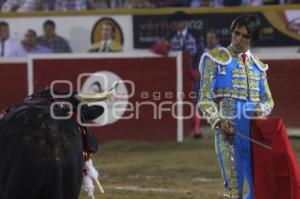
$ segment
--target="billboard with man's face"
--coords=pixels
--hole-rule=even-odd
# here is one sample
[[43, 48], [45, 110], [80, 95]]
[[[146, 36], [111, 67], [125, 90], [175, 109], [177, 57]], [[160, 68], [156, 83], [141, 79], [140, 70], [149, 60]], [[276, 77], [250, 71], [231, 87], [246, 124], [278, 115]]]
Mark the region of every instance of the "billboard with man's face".
[[99, 42], [105, 38], [102, 37], [105, 37], [105, 34], [111, 34], [113, 40], [122, 45], [122, 47], [124, 43], [124, 39], [123, 32], [120, 26], [115, 20], [111, 18], [103, 17], [97, 21], [93, 27], [91, 34], [91, 44]]

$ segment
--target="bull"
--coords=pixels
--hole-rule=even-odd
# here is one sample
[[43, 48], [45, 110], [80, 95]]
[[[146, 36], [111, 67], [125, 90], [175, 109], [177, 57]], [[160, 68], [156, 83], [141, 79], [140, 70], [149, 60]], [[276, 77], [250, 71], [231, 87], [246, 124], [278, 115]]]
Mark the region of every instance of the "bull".
[[82, 94], [73, 92], [71, 96], [66, 98], [54, 98], [49, 89], [39, 92], [28, 97], [23, 101], [4, 111], [1, 116], [0, 123], [0, 199], [77, 199], [79, 195], [83, 178], [84, 162], [88, 160], [88, 154], [97, 150], [97, 144], [91, 132], [85, 127], [81, 126], [76, 118], [80, 118], [82, 122], [90, 122], [102, 114], [104, 110], [103, 107], [95, 105], [89, 106], [85, 103], [78, 112], [77, 108], [82, 102], [97, 101], [105, 100], [113, 95], [114, 89], [95, 94]]

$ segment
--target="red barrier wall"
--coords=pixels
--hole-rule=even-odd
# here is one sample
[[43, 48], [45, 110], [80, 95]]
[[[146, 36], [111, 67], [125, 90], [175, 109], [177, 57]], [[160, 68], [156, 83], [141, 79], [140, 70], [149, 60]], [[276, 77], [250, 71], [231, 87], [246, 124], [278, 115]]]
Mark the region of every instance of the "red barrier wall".
[[[162, 112], [162, 119], [153, 118], [154, 112], [153, 106], [142, 105], [137, 115], [135, 112], [137, 110], [136, 103], [150, 102], [154, 102], [157, 107], [163, 102], [167, 100], [173, 103], [162, 106], [165, 108], [171, 109], [176, 100], [177, 86], [177, 63], [175, 57], [160, 57], [154, 58], [113, 58], [109, 59], [91, 58], [73, 59], [75, 58], [63, 59], [34, 59], [32, 64], [33, 68], [34, 84], [35, 91], [41, 90], [50, 84], [54, 80], [67, 80], [71, 81], [75, 89], [77, 88], [77, 77], [83, 73], [94, 73], [98, 71], [109, 71], [116, 74], [123, 80], [129, 80], [134, 82], [135, 88], [134, 96], [128, 99], [130, 103], [134, 105], [134, 111], [125, 113], [126, 115], [133, 114], [140, 117], [127, 120], [119, 120], [115, 123], [99, 127], [93, 129], [100, 141], [106, 141], [120, 139], [156, 141], [154, 140], [176, 140], [177, 136], [177, 119], [172, 116], [171, 112]], [[190, 85], [189, 66], [183, 67], [183, 80], [184, 90], [190, 92]], [[184, 121], [184, 131], [186, 134], [190, 132], [192, 119]], [[156, 91], [162, 94], [160, 99], [154, 99], [153, 95]], [[166, 100], [165, 92], [170, 92], [174, 95]], [[145, 92], [149, 94], [149, 98], [143, 97]], [[184, 107], [185, 111], [189, 111], [188, 107]], [[188, 61], [185, 56], [182, 60]]]
[[[77, 76], [81, 73], [101, 71], [105, 70], [113, 72], [123, 79], [132, 80], [136, 87], [135, 95], [128, 100], [133, 104], [139, 102], [151, 101], [158, 105], [167, 99], [163, 93], [168, 92], [176, 93], [177, 84], [176, 59], [173, 57], [148, 57], [143, 58], [95, 58], [41, 59], [33, 59], [32, 66], [33, 70], [34, 90], [40, 90], [49, 85], [54, 80], [60, 79], [69, 80], [77, 87]], [[273, 114], [282, 117], [288, 127], [300, 127], [300, 118], [298, 114], [300, 107], [299, 96], [300, 98], [300, 79], [298, 76], [300, 69], [300, 60], [264, 60], [269, 64], [268, 79], [275, 103]], [[105, 141], [119, 139], [144, 140], [165, 140], [176, 139], [178, 125], [177, 120], [173, 118], [170, 112], [162, 112], [162, 119], [153, 119], [153, 108], [150, 106], [141, 106], [139, 118], [130, 120], [121, 120], [109, 125], [95, 128], [95, 131], [100, 140]], [[2, 109], [23, 99], [28, 94], [27, 63], [0, 63], [0, 108]], [[190, 77], [187, 57], [184, 57], [183, 78], [184, 90], [187, 94], [190, 90]], [[185, 136], [191, 131], [191, 120], [185, 120], [183, 125]], [[161, 97], [158, 101], [151, 95], [155, 92], [161, 92]], [[143, 91], [146, 91], [150, 94], [148, 100], [141, 97]], [[188, 115], [190, 111], [188, 107], [184, 106], [184, 115]], [[169, 99], [173, 104], [176, 100], [175, 94]], [[184, 98], [183, 101], [192, 101], [188, 98]], [[170, 109], [171, 104], [163, 106]]]
[[19, 101], [24, 99], [25, 96], [27, 96], [27, 63], [6, 63], [0, 62], [0, 110], [1, 110], [12, 105]]
[[300, 117], [299, 113], [300, 109], [300, 76], [299, 78], [300, 70], [300, 60], [264, 60], [265, 63], [269, 64], [269, 69], [267, 73], [269, 85], [270, 87], [275, 104], [272, 114], [278, 116], [282, 117], [285, 123], [289, 127], [300, 127]]

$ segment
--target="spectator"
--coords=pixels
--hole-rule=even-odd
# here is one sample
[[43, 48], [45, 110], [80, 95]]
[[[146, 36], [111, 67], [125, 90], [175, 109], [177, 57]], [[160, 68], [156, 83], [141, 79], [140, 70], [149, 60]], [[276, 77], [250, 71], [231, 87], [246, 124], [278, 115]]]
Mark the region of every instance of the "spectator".
[[206, 34], [206, 47], [204, 48], [204, 52], [208, 52], [209, 50], [213, 50], [212, 49], [221, 47], [220, 43], [219, 42], [219, 38], [217, 34], [214, 30], [209, 30]]
[[188, 21], [190, 17], [185, 13], [181, 11], [177, 11], [171, 16], [170, 21], [175, 23], [175, 26], [176, 32], [171, 39], [170, 46], [171, 50], [186, 50], [191, 54], [189, 55], [193, 56], [197, 53], [196, 41], [194, 37], [188, 30], [188, 25], [187, 21]]
[[215, 7], [222, 6], [222, 0], [192, 0], [191, 5], [190, 3], [190, 7]]
[[30, 53], [52, 53], [53, 51], [49, 48], [45, 46], [43, 46], [37, 43], [37, 34], [34, 30], [30, 29], [29, 29], [25, 35], [25, 37], [22, 43], [23, 45], [24, 50], [29, 54]]
[[153, 8], [157, 7], [156, 5], [158, 1], [152, 0], [116, 0], [112, 1], [106, 0], [107, 4], [107, 7], [112, 8]]
[[[171, 6], [174, 7], [189, 7], [191, 3], [191, 0], [172, 0], [171, 2]], [[157, 2], [154, 0], [153, 0], [153, 2]]]
[[241, 6], [243, 2], [243, 0], [223, 0], [223, 5], [226, 6]]
[[[133, 3], [137, 1], [138, 0], [134, 0], [135, 1], [133, 2], [133, 0], [110, 0], [106, 0], [107, 6], [108, 4], [110, 8], [124, 8], [128, 3], [131, 4]], [[131, 7], [132, 9], [132, 6]]]
[[280, 0], [262, 0], [262, 3], [265, 5], [271, 5], [276, 4], [280, 4]]
[[37, 6], [36, 10], [39, 11], [44, 11], [55, 10], [55, 6], [56, 0], [35, 0], [37, 5]]
[[6, 0], [2, 6], [1, 11], [4, 12], [16, 11], [19, 12], [31, 12], [36, 10], [37, 8], [36, 0]]
[[[192, 74], [195, 82], [193, 86], [194, 86], [194, 90], [196, 93], [196, 102], [198, 102], [200, 94], [199, 95], [200, 88], [200, 84], [196, 83], [200, 81], [200, 72], [197, 70], [198, 64], [200, 61], [201, 55], [205, 52], [207, 52], [212, 49], [221, 47], [220, 43], [219, 42], [219, 38], [217, 34], [214, 30], [208, 30], [210, 31], [206, 32], [206, 48], [204, 44], [200, 43], [199, 48], [197, 49], [199, 49], [194, 59], [195, 66]], [[200, 114], [198, 110], [196, 110], [196, 115], [194, 118], [194, 137], [195, 137], [199, 136], [201, 139], [200, 126]]]
[[51, 49], [55, 53], [68, 53], [72, 52], [72, 51], [67, 40], [62, 37], [58, 35], [56, 35], [55, 30], [56, 27], [54, 22], [51, 20], [46, 20], [43, 25], [44, 35], [38, 37], [38, 44], [45, 46]]
[[160, 1], [152, 0], [151, 2], [157, 7], [170, 7], [174, 6], [174, 0], [168, 0]]
[[36, 4], [36, 9], [34, 10], [39, 11], [49, 10], [45, 5], [45, 4], [48, 5], [44, 2], [48, 2], [45, 0], [35, 0]]
[[112, 0], [114, 1], [108, 0], [87, 0], [88, 8], [90, 9], [107, 8], [131, 8], [135, 7], [136, 3], [139, 0]]
[[[190, 18], [190, 16], [184, 12], [180, 11], [176, 11], [170, 18], [170, 22], [174, 22], [176, 31], [170, 42], [170, 50], [182, 50], [187, 51], [190, 55], [190, 69], [192, 78], [191, 83], [195, 92], [198, 93], [198, 84], [200, 75], [198, 71], [197, 63], [195, 63], [197, 50], [196, 41], [196, 40], [193, 35], [189, 32], [188, 27], [188, 21]], [[201, 138], [202, 136], [201, 132], [200, 131], [200, 119], [199, 114], [195, 114], [194, 120], [195, 118], [195, 120], [193, 128], [193, 133], [194, 138]], [[196, 105], [197, 101], [195, 101]]]
[[[206, 39], [206, 44], [202, 43], [199, 43], [198, 49], [200, 50], [197, 53], [196, 59], [195, 62], [198, 63], [200, 62], [201, 55], [205, 52], [207, 52], [215, 48], [219, 48], [221, 47], [218, 35], [217, 36], [217, 32], [212, 29], [206, 32], [206, 34], [205, 41]], [[196, 84], [197, 88], [196, 89], [197, 93], [197, 97], [199, 97], [199, 84]], [[199, 79], [200, 81], [200, 76]]]
[[106, 8], [110, 8], [111, 4], [111, 2], [106, 0], [105, 1], [101, 0], [88, 0], [87, 3], [87, 8], [90, 9], [97, 9], [102, 8], [102, 9]]
[[138, 0], [140, 1], [136, 1], [135, 7], [138, 8], [154, 8], [157, 6], [149, 0]]
[[56, 0], [55, 3], [55, 10], [61, 10], [59, 11], [68, 10], [86, 10], [87, 8], [87, 0]]
[[244, 6], [258, 6], [263, 5], [263, 0], [244, 0], [243, 3]]
[[[189, 7], [191, 0], [166, 0], [162, 1], [154, 0], [115, 0], [113, 1], [105, 0], [106, 4], [108, 8], [122, 8], [120, 7], [127, 8], [147, 8], [166, 7]], [[94, 2], [97, 0], [93, 0]]]
[[299, 4], [300, 2], [300, 0], [286, 0], [289, 2], [287, 3], [294, 4]]
[[0, 0], [0, 10], [1, 10], [3, 3], [4, 5], [5, 0]]
[[22, 57], [26, 56], [26, 54], [21, 45], [15, 38], [10, 37], [9, 27], [8, 23], [4, 21], [0, 21], [0, 42], [1, 40], [0, 49], [0, 57], [5, 58]]
[[89, 51], [90, 52], [119, 52], [123, 50], [122, 47], [122, 45], [118, 42], [114, 40], [114, 36], [115, 30], [114, 25], [110, 22], [105, 22], [101, 27], [101, 37], [99, 42], [94, 43]]

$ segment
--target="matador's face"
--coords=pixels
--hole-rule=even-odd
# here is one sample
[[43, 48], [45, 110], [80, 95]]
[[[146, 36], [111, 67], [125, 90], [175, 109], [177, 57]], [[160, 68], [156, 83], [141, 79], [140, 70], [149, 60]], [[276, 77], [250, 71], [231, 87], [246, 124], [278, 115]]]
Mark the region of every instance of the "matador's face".
[[241, 53], [245, 52], [251, 48], [251, 37], [247, 30], [245, 26], [241, 26], [243, 27], [238, 27], [233, 30], [232, 35], [231, 43], [232, 49], [235, 53]]

